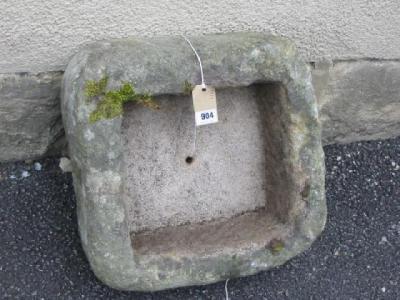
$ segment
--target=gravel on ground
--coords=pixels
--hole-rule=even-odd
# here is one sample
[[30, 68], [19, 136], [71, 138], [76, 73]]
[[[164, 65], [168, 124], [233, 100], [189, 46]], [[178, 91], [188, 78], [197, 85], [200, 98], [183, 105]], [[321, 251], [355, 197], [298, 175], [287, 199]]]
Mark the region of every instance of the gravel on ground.
[[[326, 229], [309, 250], [280, 267], [250, 277], [231, 279], [228, 284], [230, 300], [239, 299], [400, 299], [400, 138], [388, 140], [356, 143], [345, 145], [332, 145], [324, 148], [326, 156], [326, 192], [328, 207], [328, 218]], [[76, 206], [70, 173], [62, 173], [58, 166], [59, 159], [45, 159], [43, 160], [0, 164], [0, 299], [7, 299], [225, 299], [225, 283], [175, 289], [152, 293], [124, 292], [114, 290], [100, 283], [91, 271], [82, 249], [77, 231]]]

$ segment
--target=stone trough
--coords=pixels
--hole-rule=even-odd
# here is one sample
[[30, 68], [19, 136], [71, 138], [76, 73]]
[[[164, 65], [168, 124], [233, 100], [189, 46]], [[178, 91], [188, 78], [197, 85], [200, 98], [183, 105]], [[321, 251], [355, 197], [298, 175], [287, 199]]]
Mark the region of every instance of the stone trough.
[[[64, 76], [62, 95], [62, 111], [73, 169], [74, 187], [77, 195], [79, 230], [85, 252], [96, 275], [105, 283], [117, 289], [150, 291], [188, 285], [206, 284], [233, 277], [249, 275], [279, 265], [308, 248], [323, 229], [326, 217], [324, 189], [324, 164], [317, 108], [308, 67], [300, 61], [292, 44], [284, 39], [257, 33], [237, 33], [190, 38], [202, 58], [207, 83], [216, 88], [219, 123], [195, 128], [190, 88], [201, 81], [196, 57], [183, 38], [142, 38], [100, 42], [82, 49], [70, 62]], [[125, 103], [122, 114], [91, 120], [91, 114], [99, 107], [100, 97], [88, 102], [87, 84], [105, 79], [104, 91], [118, 90], [127, 82], [140, 95], [147, 93], [158, 106], [156, 110], [135, 103]]]

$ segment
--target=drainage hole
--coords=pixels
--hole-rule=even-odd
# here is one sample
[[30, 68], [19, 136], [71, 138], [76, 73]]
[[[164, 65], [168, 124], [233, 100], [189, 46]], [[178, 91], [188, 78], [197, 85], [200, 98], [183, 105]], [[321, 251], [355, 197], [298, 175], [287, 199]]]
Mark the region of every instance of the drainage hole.
[[195, 159], [191, 156], [187, 156], [185, 160], [185, 161], [187, 164], [191, 164], [194, 160]]

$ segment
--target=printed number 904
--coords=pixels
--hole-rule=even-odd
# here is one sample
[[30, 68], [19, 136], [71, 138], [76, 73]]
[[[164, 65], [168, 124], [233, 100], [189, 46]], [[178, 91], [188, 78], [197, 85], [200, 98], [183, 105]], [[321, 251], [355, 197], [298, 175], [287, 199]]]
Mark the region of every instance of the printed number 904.
[[201, 113], [201, 118], [202, 120], [213, 119], [214, 117], [214, 116], [213, 112], [209, 112], [205, 113]]

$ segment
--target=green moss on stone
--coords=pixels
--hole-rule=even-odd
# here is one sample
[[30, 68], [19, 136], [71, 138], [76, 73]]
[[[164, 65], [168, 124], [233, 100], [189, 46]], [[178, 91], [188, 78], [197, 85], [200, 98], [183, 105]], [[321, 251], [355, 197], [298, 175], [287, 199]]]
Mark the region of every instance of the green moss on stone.
[[98, 103], [96, 109], [92, 111], [89, 117], [89, 122], [93, 123], [103, 119], [111, 119], [123, 115], [123, 105], [128, 102], [134, 102], [156, 110], [159, 108], [149, 93], [141, 94], [136, 93], [134, 87], [129, 83], [124, 83], [118, 90], [106, 91], [108, 79], [107, 77], [103, 77], [100, 81], [95, 81], [91, 80], [86, 82], [85, 89], [85, 94], [88, 101], [92, 101], [93, 99], [98, 98]]
[[86, 82], [85, 89], [85, 96], [89, 99], [103, 95], [105, 92], [108, 80], [108, 78], [106, 77], [104, 77], [98, 81], [90, 80]]
[[194, 88], [194, 85], [188, 81], [186, 79], [183, 85], [183, 93], [186, 95], [191, 95], [192, 92]]
[[277, 254], [281, 252], [284, 248], [284, 242], [279, 239], [273, 239], [269, 244], [269, 248], [272, 253], [273, 254]]

